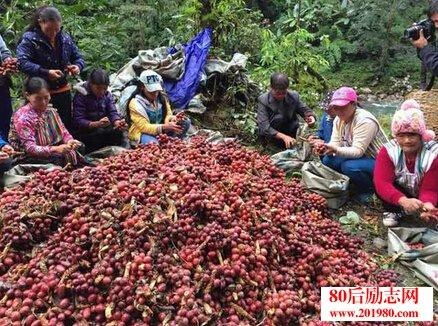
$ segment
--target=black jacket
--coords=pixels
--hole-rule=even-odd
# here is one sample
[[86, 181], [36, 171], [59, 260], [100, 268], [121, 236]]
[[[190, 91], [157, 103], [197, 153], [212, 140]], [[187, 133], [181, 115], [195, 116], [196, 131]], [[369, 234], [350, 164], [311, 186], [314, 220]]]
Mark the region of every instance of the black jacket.
[[60, 49], [59, 55], [52, 46], [46, 36], [39, 29], [35, 28], [25, 32], [17, 48], [17, 54], [20, 70], [30, 77], [41, 77], [47, 81], [51, 89], [58, 89], [67, 84], [66, 75], [57, 80], [53, 81], [48, 79], [48, 74], [50, 69], [58, 69], [64, 72], [68, 64], [77, 65], [82, 72], [85, 65], [84, 60], [77, 46], [70, 35], [63, 31], [59, 32], [57, 36]]
[[283, 101], [276, 100], [269, 91], [263, 94], [258, 98], [257, 120], [260, 136], [273, 137], [277, 134], [278, 130], [276, 130], [274, 126], [279, 123], [289, 125], [288, 129], [293, 130], [297, 129], [299, 125], [297, 114], [304, 118], [308, 116], [315, 116], [312, 110], [305, 104], [301, 101], [297, 92], [289, 91]]
[[438, 49], [434, 46], [430, 44], [429, 44], [423, 48], [419, 51], [419, 56], [426, 68], [431, 71], [434, 76], [438, 76]]

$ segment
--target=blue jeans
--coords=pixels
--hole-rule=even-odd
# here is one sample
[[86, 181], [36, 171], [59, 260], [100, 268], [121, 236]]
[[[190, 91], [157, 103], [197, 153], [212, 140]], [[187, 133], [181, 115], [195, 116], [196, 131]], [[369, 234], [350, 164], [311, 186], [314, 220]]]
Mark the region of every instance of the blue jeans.
[[[177, 137], [181, 139], [185, 137], [191, 125], [191, 123], [190, 119], [189, 119], [182, 121], [182, 131], [179, 135], [173, 132], [165, 133], [168, 135], [172, 137]], [[156, 137], [148, 134], [142, 134], [140, 138], [140, 144], [142, 144], [157, 143], [158, 141]]]
[[373, 193], [373, 172], [375, 163], [375, 159], [364, 157], [356, 159], [344, 158], [339, 157], [335, 156], [329, 156], [325, 155], [322, 160], [323, 164], [349, 177], [352, 182], [356, 187], [358, 193], [369, 194]]

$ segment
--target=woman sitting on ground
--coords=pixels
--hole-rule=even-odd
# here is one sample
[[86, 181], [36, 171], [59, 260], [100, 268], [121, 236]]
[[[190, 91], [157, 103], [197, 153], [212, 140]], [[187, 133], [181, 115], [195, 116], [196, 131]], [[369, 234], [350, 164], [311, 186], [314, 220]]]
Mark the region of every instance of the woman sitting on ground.
[[109, 82], [109, 76], [103, 69], [98, 69], [91, 72], [87, 82], [75, 85], [76, 92], [73, 102], [73, 122], [76, 133], [77, 139], [84, 143], [86, 147], [86, 152], [91, 152], [106, 146], [122, 146], [126, 147], [127, 143], [125, 136], [124, 130], [127, 129], [127, 125], [117, 112], [113, 97], [108, 90]]
[[434, 141], [435, 136], [432, 130], [427, 130], [422, 112], [418, 103], [412, 99], [403, 103], [400, 110], [396, 111], [392, 120], [392, 134], [395, 139], [386, 144], [379, 153], [376, 162], [374, 177], [374, 182], [377, 194], [383, 201], [386, 210], [383, 221], [384, 225], [390, 227], [395, 226], [404, 215], [414, 215], [419, 212], [425, 221], [437, 216], [438, 192], [438, 142]]
[[330, 142], [324, 145], [325, 149], [323, 161], [323, 164], [349, 177], [355, 188], [355, 199], [361, 203], [366, 204], [370, 202], [374, 192], [372, 180], [375, 161], [375, 158], [381, 147], [388, 141], [377, 119], [368, 111], [358, 108], [358, 97], [354, 89], [347, 87], [342, 87], [334, 92], [329, 106], [333, 111], [336, 116], [333, 125], [333, 130]]
[[147, 70], [142, 72], [139, 78], [141, 84], [128, 102], [128, 115], [130, 122], [129, 135], [129, 139], [134, 142], [142, 144], [157, 142], [156, 136], [160, 134], [164, 134], [181, 138], [185, 136], [190, 126], [190, 120], [186, 118], [179, 122], [179, 116], [172, 114], [171, 108], [166, 96], [162, 93], [163, 89], [161, 76], [151, 70]]
[[25, 96], [28, 103], [16, 111], [13, 116], [11, 129], [10, 142], [14, 149], [20, 152], [24, 152], [24, 156], [20, 159], [19, 163], [39, 163], [41, 164], [52, 163], [63, 166], [67, 164], [78, 165], [78, 157], [76, 151], [82, 144], [73, 138], [67, 130], [61, 120], [56, 110], [49, 104], [50, 100], [50, 91], [47, 83], [44, 79], [37, 77], [32, 77], [25, 82]]

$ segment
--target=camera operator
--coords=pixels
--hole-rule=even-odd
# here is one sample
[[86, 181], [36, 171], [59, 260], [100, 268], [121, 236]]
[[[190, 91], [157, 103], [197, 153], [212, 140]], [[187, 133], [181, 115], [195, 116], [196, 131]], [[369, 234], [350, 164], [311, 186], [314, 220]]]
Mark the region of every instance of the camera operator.
[[[419, 56], [423, 64], [427, 69], [431, 71], [433, 76], [438, 76], [438, 50], [433, 44], [429, 43], [424, 35], [424, 31], [422, 28], [419, 32], [419, 38], [411, 41], [414, 46], [419, 50]], [[438, 28], [438, 0], [433, 0], [430, 4], [428, 12], [428, 17], [431, 22], [435, 25], [435, 28]]]

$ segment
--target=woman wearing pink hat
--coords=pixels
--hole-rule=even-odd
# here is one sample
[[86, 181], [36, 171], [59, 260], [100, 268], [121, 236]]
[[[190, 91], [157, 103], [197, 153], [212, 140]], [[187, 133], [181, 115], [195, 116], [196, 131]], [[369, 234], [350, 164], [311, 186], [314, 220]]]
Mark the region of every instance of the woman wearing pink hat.
[[372, 178], [376, 156], [381, 147], [388, 141], [377, 119], [368, 111], [358, 108], [358, 97], [354, 89], [347, 87], [342, 87], [334, 92], [329, 106], [333, 111], [336, 116], [333, 125], [333, 130], [331, 139], [329, 143], [325, 145], [325, 151], [323, 160], [323, 164], [349, 177], [352, 183], [355, 187], [356, 195], [356, 199], [362, 203], [368, 203], [374, 192]]
[[427, 130], [423, 114], [418, 103], [412, 99], [403, 103], [400, 110], [396, 111], [393, 118], [391, 128], [394, 139], [384, 145], [377, 157], [374, 178], [374, 182], [377, 194], [384, 202], [385, 208], [389, 211], [384, 213], [383, 225], [390, 227], [395, 226], [404, 215], [415, 215], [419, 213], [424, 220], [435, 219], [438, 214], [437, 208], [438, 200], [438, 143], [434, 141], [435, 135], [432, 130]]

